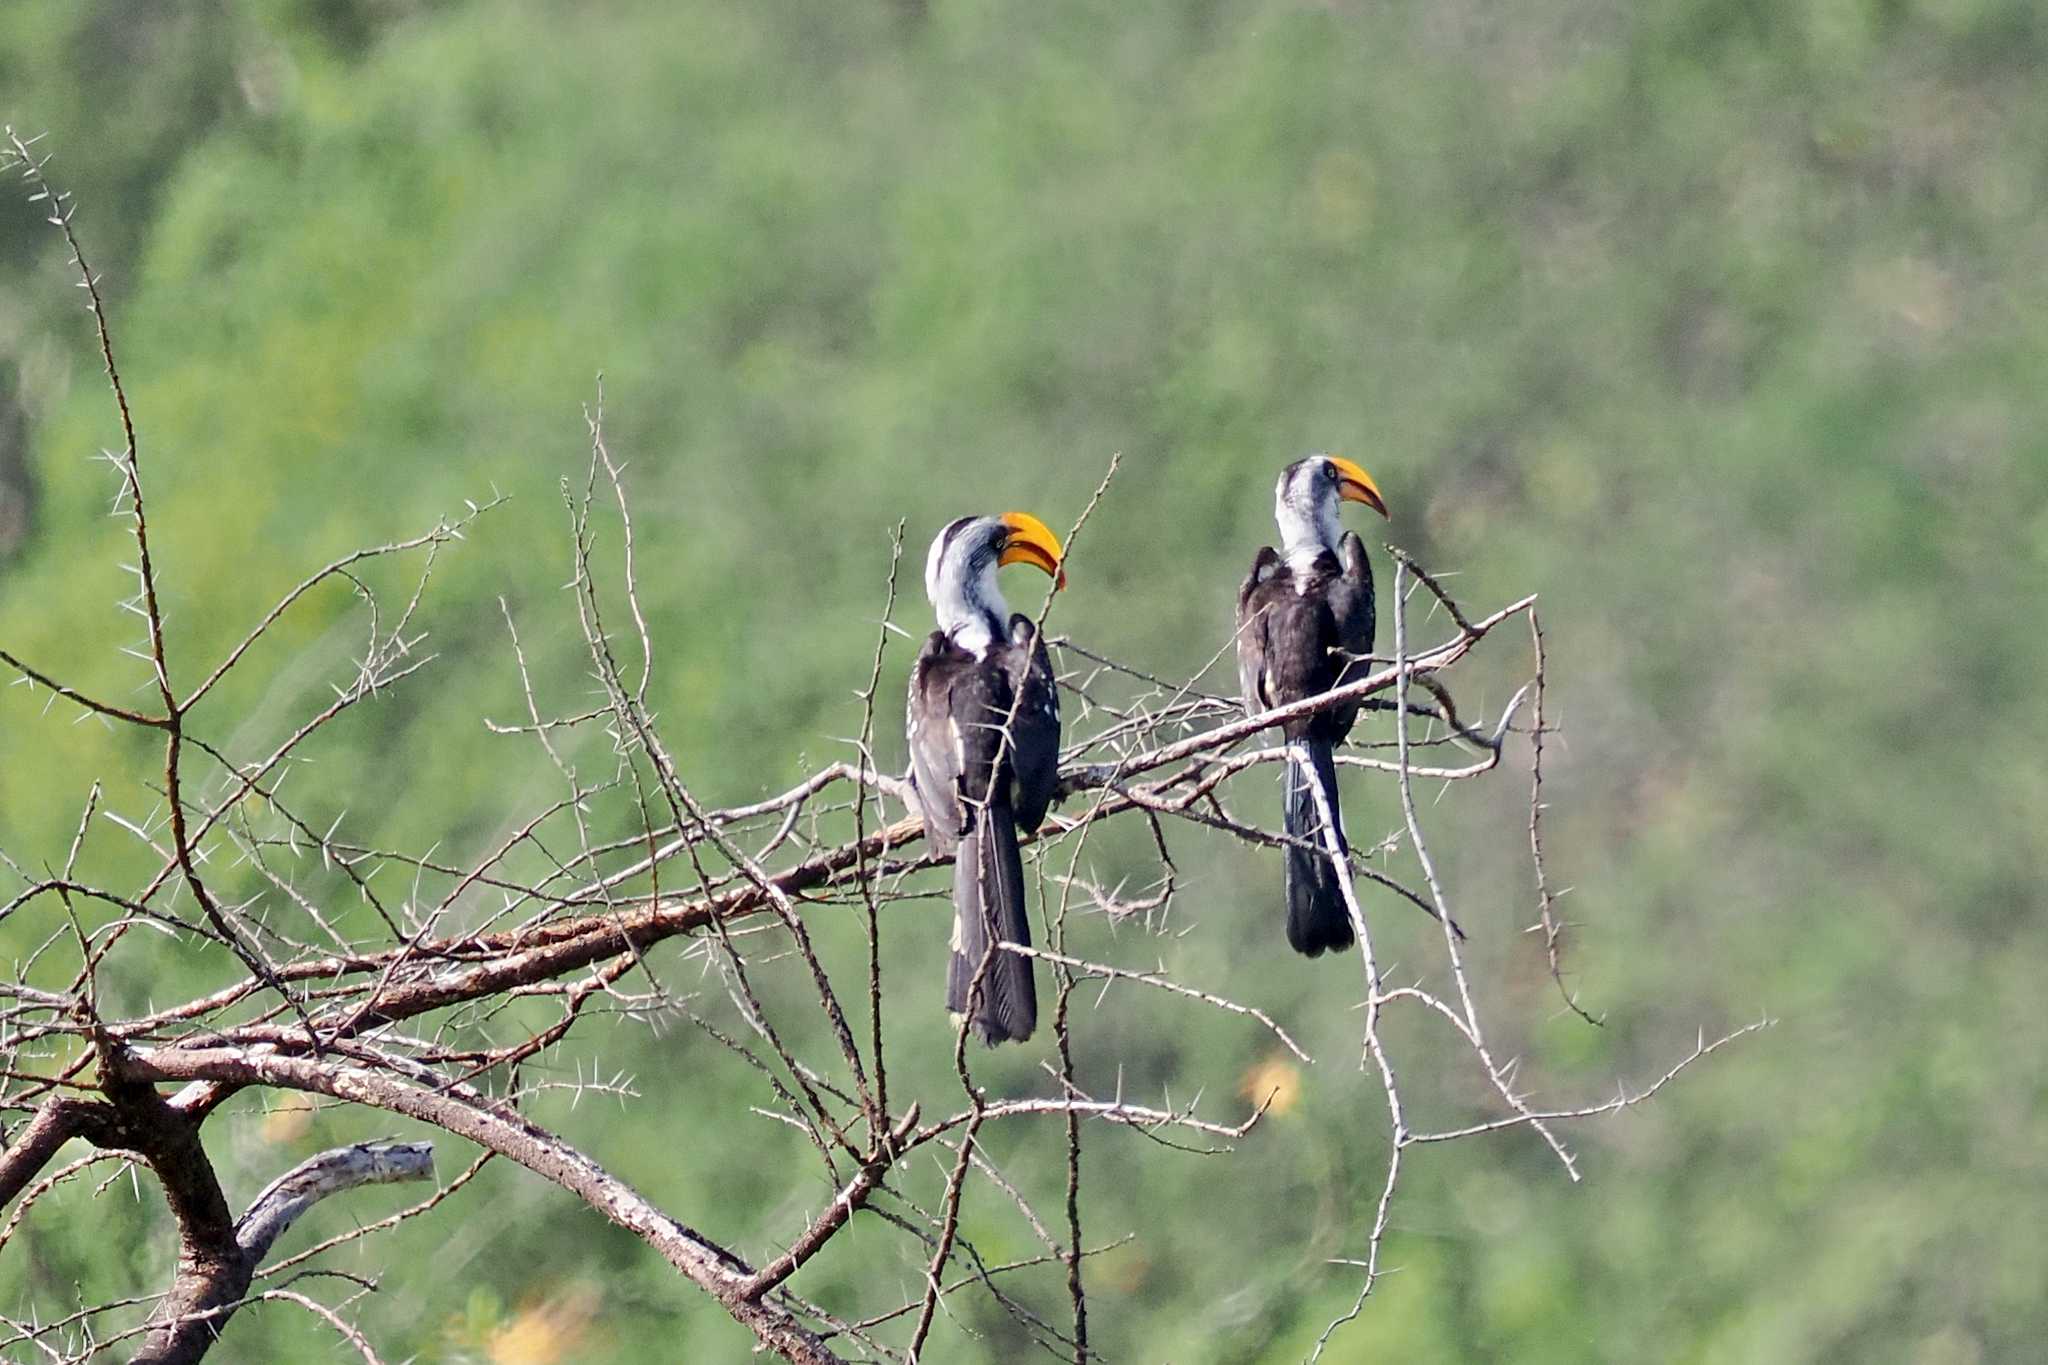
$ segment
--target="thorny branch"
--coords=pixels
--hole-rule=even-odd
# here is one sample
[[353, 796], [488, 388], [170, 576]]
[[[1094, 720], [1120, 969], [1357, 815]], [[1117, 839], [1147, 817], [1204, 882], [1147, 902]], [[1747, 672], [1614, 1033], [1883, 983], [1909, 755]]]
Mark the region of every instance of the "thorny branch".
[[[1492, 1053], [1451, 896], [1432, 856], [1412, 782], [1482, 780], [1527, 735], [1531, 778], [1528, 830], [1547, 969], [1574, 1010], [1541, 831], [1547, 664], [1533, 596], [1476, 616], [1396, 551], [1393, 658], [1339, 691], [1249, 717], [1203, 681], [1234, 646], [1227, 638], [1188, 679], [1128, 664], [1085, 642], [1049, 636], [1072, 714], [1056, 812], [1035, 839], [1044, 947], [990, 946], [1035, 958], [1054, 974], [1053, 1051], [1043, 1093], [994, 1093], [975, 1078], [964, 1027], [953, 1033], [952, 1086], [922, 1091], [891, 1060], [882, 1004], [920, 998], [892, 972], [883, 926], [934, 894], [914, 801], [876, 755], [906, 525], [895, 525], [852, 750], [776, 794], [714, 807], [686, 777], [654, 711], [657, 635], [641, 602], [625, 469], [606, 444], [600, 387], [581, 489], [566, 484], [574, 622], [599, 698], [554, 712], [506, 603], [501, 602], [525, 716], [491, 731], [537, 752], [561, 780], [549, 797], [495, 813], [500, 832], [466, 855], [448, 837], [386, 848], [345, 827], [349, 804], [377, 805], [375, 787], [297, 796], [289, 781], [309, 740], [430, 667], [422, 621], [437, 558], [501, 500], [330, 562], [290, 585], [193, 685], [179, 687], [152, 554], [136, 428], [95, 278], [31, 140], [7, 132], [0, 168], [20, 169], [79, 271], [122, 432], [117, 503], [138, 546], [129, 611], [143, 621], [149, 709], [115, 704], [2, 650], [19, 684], [165, 746], [153, 785], [93, 787], [58, 870], [30, 873], [0, 849], [17, 884], [0, 902], [19, 968], [0, 988], [1, 1246], [97, 1163], [150, 1173], [181, 1249], [173, 1284], [14, 1327], [9, 1346], [75, 1362], [141, 1337], [140, 1361], [198, 1360], [246, 1303], [289, 1303], [317, 1316], [362, 1359], [377, 1359], [350, 1306], [317, 1301], [290, 1286], [329, 1250], [434, 1210], [491, 1164], [535, 1172], [634, 1235], [782, 1359], [827, 1363], [849, 1342], [871, 1358], [916, 1361], [959, 1295], [986, 1294], [1031, 1342], [1076, 1365], [1094, 1359], [1082, 1240], [1084, 1145], [1120, 1128], [1166, 1148], [1221, 1156], [1263, 1119], [1274, 1096], [1254, 1095], [1250, 1113], [1132, 1097], [1087, 1049], [1091, 1012], [1142, 987], [1256, 1029], [1308, 1065], [1278, 1006], [1181, 982], [1157, 947], [1184, 898], [1168, 831], [1263, 848], [1289, 839], [1231, 811], [1237, 785], [1285, 758], [1282, 722], [1341, 703], [1392, 714], [1391, 727], [1363, 726], [1343, 768], [1398, 789], [1401, 829], [1350, 854], [1326, 838], [1361, 954], [1360, 1060], [1386, 1108], [1386, 1175], [1358, 1218], [1357, 1303], [1324, 1332], [1317, 1353], [1374, 1292], [1401, 1170], [1411, 1148], [1527, 1129], [1580, 1178], [1555, 1125], [1627, 1109], [1760, 1022], [1697, 1047], [1650, 1086], [1592, 1105], [1538, 1106]], [[757, 1112], [801, 1132], [818, 1161], [808, 1215], [753, 1258], [663, 1209], [527, 1110], [537, 1093], [635, 1098], [631, 1077], [585, 1070], [565, 1045], [598, 1027], [663, 1027], [680, 1018], [732, 1056], [762, 1088]], [[300, 1163], [231, 1218], [209, 1139], [241, 1092], [292, 1092], [466, 1142], [478, 1156], [430, 1198], [262, 1268], [276, 1238], [314, 1200], [365, 1184], [430, 1176], [425, 1142], [358, 1143]], [[268, 743], [227, 715], [227, 680], [258, 668], [278, 627], [327, 586], [343, 586], [363, 613], [364, 652], [324, 698]], [[1495, 1096], [1492, 1117], [1426, 1129], [1382, 1028], [1389, 1010], [1411, 1006], [1446, 1025]], [[909, 1292], [829, 1308], [801, 1296], [809, 1266], [849, 1251], [854, 1226], [905, 1239]], [[1050, 1120], [1065, 1131], [1063, 1217], [1047, 1221], [983, 1145], [989, 1125]], [[1462, 714], [1454, 689], [1459, 663], [1507, 623], [1528, 620], [1534, 675], [1495, 715]], [[1376, 934], [1413, 906], [1435, 919], [1449, 992], [1389, 983]], [[1047, 1254], [998, 1266], [983, 1257], [962, 1208], [981, 1189], [1022, 1220]], [[1088, 863], [1095, 833], [1133, 811], [1145, 822], [1140, 895]], [[206, 982], [187, 997], [109, 1012], [174, 951], [204, 966], [161, 979]], [[1409, 585], [1433, 595], [1454, 633], [1411, 649]], [[1056, 1326], [1030, 1301], [1032, 1268], [1059, 1274], [1072, 1326]], [[126, 883], [111, 871], [109, 826], [141, 845], [148, 874]], [[1070, 555], [1116, 479], [1115, 460], [1068, 535]], [[932, 1035], [915, 1003], [890, 1011], [896, 1031]], [[840, 1000], [852, 979], [869, 1015], [859, 1031]], [[404, 564], [396, 611], [379, 596]], [[73, 1140], [93, 1150], [60, 1164]]]

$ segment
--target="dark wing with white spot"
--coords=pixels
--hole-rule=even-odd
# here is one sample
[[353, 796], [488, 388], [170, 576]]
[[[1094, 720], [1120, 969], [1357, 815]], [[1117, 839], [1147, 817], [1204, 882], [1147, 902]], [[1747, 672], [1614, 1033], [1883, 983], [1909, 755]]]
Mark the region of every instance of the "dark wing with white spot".
[[1012, 743], [1013, 803], [1016, 826], [1022, 833], [1034, 833], [1042, 823], [1058, 782], [1058, 763], [1062, 734], [1057, 681], [1044, 643], [1031, 620], [1018, 614], [1011, 617], [1008, 645], [1002, 649], [1004, 665], [1018, 703]]
[[1370, 673], [1371, 665], [1364, 659], [1373, 651], [1376, 634], [1376, 612], [1373, 575], [1362, 540], [1355, 531], [1347, 531], [1341, 539], [1339, 548], [1340, 570], [1330, 581], [1328, 597], [1339, 646], [1348, 656], [1339, 672], [1338, 685], [1362, 679]]
[[1266, 687], [1266, 614], [1264, 608], [1265, 587], [1285, 571], [1279, 555], [1271, 546], [1260, 548], [1237, 597], [1236, 644], [1240, 681], [1240, 697], [1248, 715], [1271, 708]]
[[[1243, 594], [1241, 613], [1258, 618], [1240, 638], [1241, 672], [1255, 662], [1255, 696], [1263, 709], [1299, 701], [1328, 690], [1336, 681], [1342, 660], [1331, 651], [1339, 639], [1328, 590], [1337, 568], [1334, 559], [1325, 554], [1307, 570], [1306, 591], [1295, 570], [1283, 564]], [[1312, 732], [1328, 732], [1328, 713], [1289, 722], [1284, 731], [1291, 738]], [[1247, 660], [1247, 643], [1256, 658]]]
[[926, 838], [936, 853], [952, 854], [966, 825], [959, 798], [963, 758], [952, 713], [951, 692], [963, 667], [974, 661], [942, 632], [933, 632], [922, 646], [911, 673], [906, 713], [906, 727], [912, 774], [926, 828]]

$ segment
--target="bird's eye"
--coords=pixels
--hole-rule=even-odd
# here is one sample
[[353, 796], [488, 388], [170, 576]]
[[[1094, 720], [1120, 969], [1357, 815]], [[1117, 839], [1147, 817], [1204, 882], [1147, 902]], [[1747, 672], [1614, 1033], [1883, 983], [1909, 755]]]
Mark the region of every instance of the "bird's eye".
[[1339, 480], [1339, 473], [1334, 464], [1326, 462], [1322, 467], [1323, 475], [1326, 481], [1334, 483]]

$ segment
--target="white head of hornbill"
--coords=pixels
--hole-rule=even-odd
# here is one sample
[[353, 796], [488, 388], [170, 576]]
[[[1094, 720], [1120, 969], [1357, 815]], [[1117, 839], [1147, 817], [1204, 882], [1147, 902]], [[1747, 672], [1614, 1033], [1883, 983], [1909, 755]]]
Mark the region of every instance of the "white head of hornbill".
[[1002, 941], [1030, 944], [1018, 832], [1034, 833], [1045, 815], [1057, 778], [1060, 724], [1056, 683], [1044, 645], [1030, 618], [1010, 614], [996, 584], [997, 567], [1020, 562], [1039, 568], [1064, 586], [1058, 537], [1034, 516], [1016, 511], [999, 517], [963, 517], [946, 526], [930, 546], [925, 585], [940, 627], [924, 642], [911, 675], [906, 718], [912, 773], [931, 848], [954, 857], [954, 927], [947, 990], [947, 1006], [989, 1044], [1025, 1040], [1036, 1026], [1036, 997], [1031, 960], [989, 946]]
[[[1275, 489], [1275, 518], [1281, 532], [1282, 548], [1261, 547], [1237, 598], [1237, 644], [1242, 697], [1249, 714], [1295, 702], [1366, 675], [1375, 633], [1373, 578], [1361, 538], [1354, 532], [1340, 532], [1339, 507], [1345, 500], [1363, 503], [1386, 516], [1387, 509], [1371, 476], [1350, 460], [1315, 453], [1284, 468]], [[1327, 709], [1285, 724], [1291, 753], [1306, 754], [1306, 764], [1291, 756], [1286, 766], [1284, 826], [1289, 835], [1323, 849], [1322, 827], [1310, 782], [1319, 782], [1337, 826], [1338, 846], [1344, 847], [1332, 752], [1353, 726], [1356, 706]], [[1332, 867], [1324, 854], [1290, 846], [1286, 851], [1287, 936], [1292, 947], [1309, 956], [1351, 945], [1355, 935]]]

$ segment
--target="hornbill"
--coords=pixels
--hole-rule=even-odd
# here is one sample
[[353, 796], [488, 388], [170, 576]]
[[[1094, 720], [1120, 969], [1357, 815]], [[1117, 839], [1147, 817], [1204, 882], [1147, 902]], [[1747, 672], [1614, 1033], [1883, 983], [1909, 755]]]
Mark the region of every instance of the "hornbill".
[[[1243, 703], [1250, 714], [1295, 702], [1367, 675], [1376, 622], [1373, 579], [1361, 537], [1338, 526], [1339, 502], [1362, 502], [1386, 517], [1387, 508], [1372, 478], [1354, 462], [1315, 453], [1284, 468], [1275, 488], [1275, 513], [1283, 548], [1261, 547], [1237, 598], [1237, 649]], [[1296, 950], [1311, 957], [1351, 945], [1355, 936], [1332, 865], [1326, 856], [1311, 780], [1320, 784], [1337, 827], [1337, 844], [1344, 849], [1333, 749], [1353, 727], [1357, 706], [1328, 708], [1284, 724], [1290, 752], [1285, 771], [1284, 830], [1314, 846], [1315, 852], [1294, 845], [1286, 848], [1287, 939]]]
[[987, 1044], [1028, 1039], [1036, 1024], [1036, 1002], [1032, 962], [997, 948], [984, 971], [981, 963], [992, 942], [1030, 943], [1018, 832], [1036, 832], [1054, 793], [1061, 733], [1056, 683], [1045, 647], [1031, 619], [1010, 613], [996, 585], [997, 567], [1020, 562], [1039, 568], [1064, 587], [1061, 543], [1044, 523], [1024, 512], [995, 517], [964, 517], [947, 524], [930, 546], [924, 582], [939, 624], [921, 648], [910, 678], [907, 718], [911, 771], [929, 843], [936, 853], [954, 855], [954, 918], [946, 1006], [956, 1017], [969, 1014], [974, 1032]]

